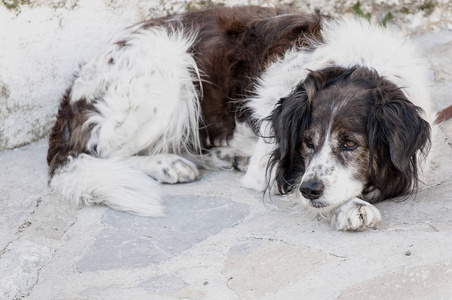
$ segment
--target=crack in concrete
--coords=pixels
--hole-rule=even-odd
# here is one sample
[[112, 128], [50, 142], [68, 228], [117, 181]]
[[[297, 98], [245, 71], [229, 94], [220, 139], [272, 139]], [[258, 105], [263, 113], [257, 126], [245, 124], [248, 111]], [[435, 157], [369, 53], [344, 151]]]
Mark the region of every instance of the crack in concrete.
[[436, 232], [440, 232], [434, 225], [427, 221], [426, 223], [432, 228], [434, 228], [432, 229]]
[[257, 240], [261, 240], [273, 242], [279, 242], [287, 245], [296, 246], [296, 244], [292, 243], [289, 242], [282, 239], [278, 239], [266, 237], [249, 236], [253, 239]]
[[8, 243], [4, 248], [0, 250], [0, 260], [4, 254], [8, 251], [7, 249], [11, 243], [12, 243], [18, 240], [18, 237], [16, 240], [8, 242]]
[[[268, 238], [264, 238], [255, 236], [251, 236], [251, 238], [258, 240], [274, 241], [282, 243], [288, 245], [293, 246], [297, 246], [297, 244], [288, 242], [284, 240], [280, 239]], [[332, 256], [346, 260], [348, 259], [348, 257], [332, 253], [333, 252], [325, 252], [321, 250], [315, 249], [314, 249], [311, 247], [305, 245], [302, 247], [304, 247], [310, 251], [320, 251], [328, 254]]]
[[[226, 283], [227, 288], [235, 294], [240, 300], [241, 297], [240, 296], [229, 284], [230, 281], [234, 279], [233, 278], [231, 275], [227, 280]], [[223, 262], [226, 263], [226, 261]], [[224, 273], [223, 274], [224, 276]]]
[[[29, 287], [19, 291], [14, 297], [14, 299], [23, 299], [31, 294], [35, 286], [39, 283], [41, 271], [44, 268], [50, 263], [51, 263], [55, 255], [58, 251], [58, 249], [62, 247], [66, 243], [63, 239], [58, 239], [58, 248], [51, 248], [51, 255], [47, 262], [46, 262], [36, 270], [36, 279], [34, 283]], [[32, 222], [28, 221], [35, 216], [40, 205], [44, 198], [40, 197], [36, 201], [36, 205], [32, 212], [29, 215], [25, 222], [19, 226], [17, 232], [16, 230], [17, 238], [13, 241], [9, 242], [7, 246], [0, 252], [0, 258], [6, 252], [9, 245], [22, 239], [26, 237], [26, 230], [32, 226]], [[67, 226], [62, 232], [61, 236], [65, 235], [68, 230], [75, 224], [75, 221], [67, 224]]]
[[23, 232], [33, 224], [29, 221], [33, 216], [34, 216], [37, 210], [37, 209], [42, 201], [42, 197], [40, 197], [36, 200], [36, 204], [35, 207], [31, 213], [29, 215], [25, 221], [25, 222], [20, 225], [16, 231], [16, 234], [21, 235], [17, 238], [19, 239], [22, 235], [23, 237]]
[[42, 197], [39, 197], [36, 201], [36, 205], [32, 212], [30, 213], [25, 222], [18, 227], [15, 234], [18, 235], [16, 238], [8, 242], [6, 246], [2, 249], [0, 251], [0, 260], [7, 251], [8, 253], [8, 248], [12, 243], [17, 242], [21, 237], [22, 239], [23, 234], [21, 234], [25, 229], [29, 227], [32, 223], [28, 221], [34, 214], [36, 210], [36, 208], [40, 205], [38, 204], [42, 201]]
[[[17, 294], [16, 293], [15, 300], [18, 294], [26, 293], [26, 295], [24, 296], [18, 296], [21, 297], [16, 299], [22, 299], [30, 295], [34, 288], [39, 282], [39, 281], [41, 270], [51, 263], [55, 255], [58, 251], [66, 242], [60, 239], [59, 242], [58, 248], [52, 248], [52, 253], [50, 259], [38, 269], [37, 268], [36, 277], [36, 281], [29, 288], [24, 291], [19, 291], [21, 292]], [[71, 222], [68, 227], [63, 231], [62, 236], [75, 224], [75, 222]], [[41, 200], [36, 207], [38, 207], [40, 202], [43, 200], [40, 198]], [[24, 236], [23, 234], [22, 236], [17, 239], [18, 240]]]
[[345, 259], [343, 260], [347, 260], [348, 258], [347, 256], [343, 256], [335, 254], [330, 252], [325, 252], [328, 254], [335, 257]]
[[47, 263], [41, 266], [36, 272], [36, 281], [28, 288], [22, 291], [21, 289], [15, 296], [14, 299], [23, 299], [31, 295], [32, 292], [35, 286], [39, 283], [39, 279], [40, 275], [42, 269], [47, 266], [47, 264], [51, 262], [53, 260], [54, 256], [58, 249], [52, 249], [52, 254], [50, 258]]

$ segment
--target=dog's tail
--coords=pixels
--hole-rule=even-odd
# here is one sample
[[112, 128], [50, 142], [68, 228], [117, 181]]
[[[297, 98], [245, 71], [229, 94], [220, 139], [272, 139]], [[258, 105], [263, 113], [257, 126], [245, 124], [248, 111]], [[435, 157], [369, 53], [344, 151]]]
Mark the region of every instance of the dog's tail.
[[53, 190], [77, 205], [82, 204], [88, 205], [99, 204], [105, 204], [117, 210], [130, 212], [138, 215], [149, 216], [163, 216], [163, 207], [161, 203], [162, 195], [161, 188], [156, 181], [140, 171], [129, 166], [117, 159], [107, 158], [98, 158], [95, 153], [91, 153], [85, 149], [87, 135], [83, 134], [84, 110], [81, 106], [84, 101], [74, 104], [70, 102], [70, 91], [68, 91], [61, 102], [56, 121], [50, 135], [47, 160], [49, 167], [50, 185]]
[[79, 205], [82, 203], [89, 206], [95, 204], [104, 204], [116, 210], [125, 211], [144, 216], [163, 216], [163, 207], [161, 204], [162, 194], [161, 189], [157, 182], [138, 170], [134, 169], [120, 161], [113, 159], [101, 159], [86, 154], [82, 154], [74, 158], [70, 158], [66, 164], [55, 172], [50, 182], [51, 188], [63, 196], [66, 200], [71, 200], [74, 204]]

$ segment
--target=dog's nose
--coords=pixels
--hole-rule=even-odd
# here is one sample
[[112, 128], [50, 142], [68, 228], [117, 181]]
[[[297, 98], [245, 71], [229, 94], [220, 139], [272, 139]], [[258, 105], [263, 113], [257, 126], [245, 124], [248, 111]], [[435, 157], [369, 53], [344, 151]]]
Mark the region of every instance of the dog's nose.
[[303, 197], [307, 198], [305, 199], [313, 200], [317, 199], [322, 195], [324, 190], [324, 186], [322, 182], [315, 180], [311, 181], [303, 182], [300, 187], [300, 191]]

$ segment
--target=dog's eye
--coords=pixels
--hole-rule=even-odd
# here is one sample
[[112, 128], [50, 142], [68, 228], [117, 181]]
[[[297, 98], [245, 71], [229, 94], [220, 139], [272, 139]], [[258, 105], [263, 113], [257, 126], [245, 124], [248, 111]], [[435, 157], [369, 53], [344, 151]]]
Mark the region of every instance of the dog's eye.
[[358, 146], [359, 145], [355, 142], [351, 140], [347, 140], [343, 143], [342, 148], [343, 150], [352, 151], [350, 150], [355, 150]]
[[304, 141], [307, 147], [311, 149], [314, 149], [314, 145], [311, 138], [305, 138]]

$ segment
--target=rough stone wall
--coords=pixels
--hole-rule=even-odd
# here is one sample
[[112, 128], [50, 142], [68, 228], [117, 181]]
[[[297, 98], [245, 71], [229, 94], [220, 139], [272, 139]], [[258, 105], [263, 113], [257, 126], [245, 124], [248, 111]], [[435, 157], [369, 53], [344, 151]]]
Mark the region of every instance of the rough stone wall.
[[296, 1], [282, 0], [228, 0], [222, 1], [204, 0], [68, 0], [0, 0], [0, 150], [14, 148], [46, 136], [52, 126], [60, 97], [69, 86], [80, 65], [95, 55], [111, 37], [116, 32], [121, 28], [144, 19], [217, 4], [224, 5], [252, 4], [275, 5], [291, 5], [308, 11], [334, 16], [346, 14], [360, 14], [380, 23], [391, 12], [393, 24], [410, 34], [431, 30], [452, 29], [452, 2], [448, 0], [427, 0], [423, 1], [407, 0], [362, 0], [358, 5], [356, 0], [335, 1], [331, 0], [300, 0]]

